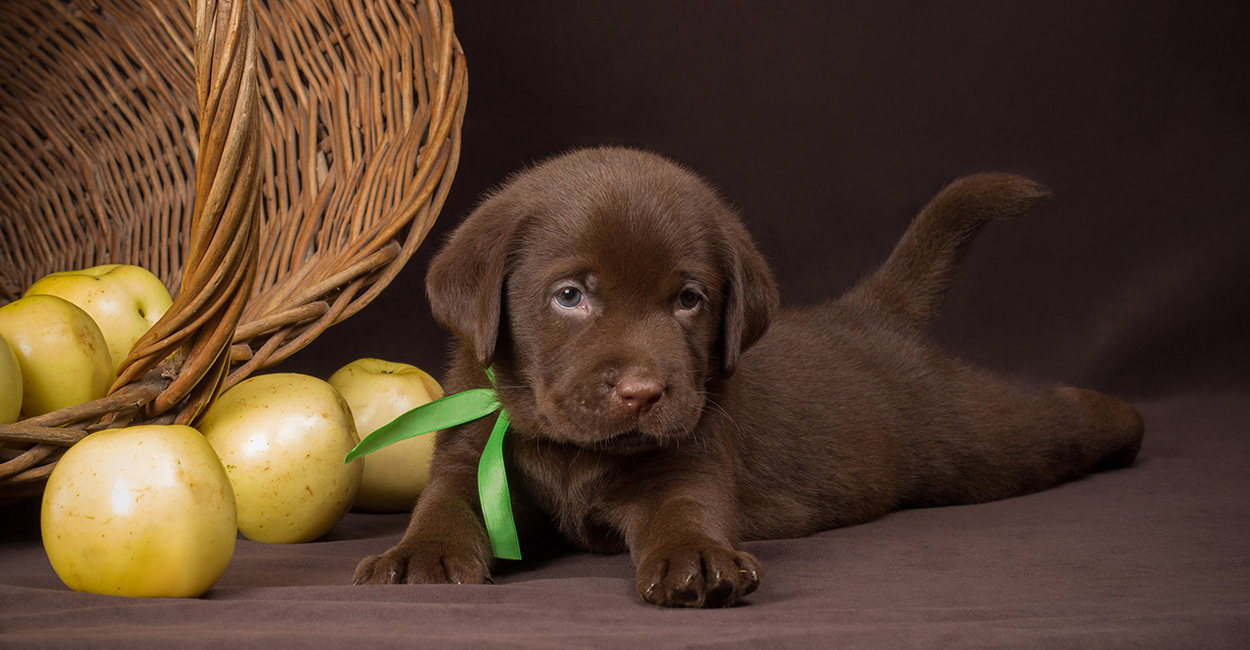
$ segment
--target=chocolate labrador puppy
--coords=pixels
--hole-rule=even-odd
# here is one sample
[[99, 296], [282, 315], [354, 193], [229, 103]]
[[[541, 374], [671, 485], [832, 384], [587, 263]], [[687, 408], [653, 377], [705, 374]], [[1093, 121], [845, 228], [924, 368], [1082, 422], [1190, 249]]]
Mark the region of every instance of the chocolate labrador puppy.
[[[923, 334], [972, 236], [987, 221], [1024, 212], [1048, 192], [1035, 182], [1007, 174], [974, 175], [951, 183], [921, 211], [884, 264], [841, 298], [817, 306], [782, 310], [770, 271], [734, 212], [699, 177], [665, 158], [636, 150], [603, 147], [564, 154], [518, 174], [486, 199], [452, 234], [428, 270], [427, 289], [434, 314], [458, 339], [446, 382], [448, 392], [490, 386], [483, 369], [493, 366], [500, 401], [513, 417], [505, 441], [505, 457], [522, 547], [546, 526], [577, 547], [600, 553], [630, 552], [637, 566], [637, 596], [658, 606], [729, 606], [756, 589], [762, 576], [759, 562], [740, 548], [744, 540], [795, 537], [872, 520], [898, 508], [978, 503], [1042, 490], [1094, 470], [1131, 464], [1143, 438], [1143, 422], [1130, 406], [1094, 391], [1063, 387], [1027, 392], [935, 348]], [[430, 482], [401, 541], [383, 554], [362, 560], [356, 571], [357, 583], [482, 583], [490, 580], [492, 556], [479, 505], [475, 471], [494, 418], [487, 418], [439, 433]]]

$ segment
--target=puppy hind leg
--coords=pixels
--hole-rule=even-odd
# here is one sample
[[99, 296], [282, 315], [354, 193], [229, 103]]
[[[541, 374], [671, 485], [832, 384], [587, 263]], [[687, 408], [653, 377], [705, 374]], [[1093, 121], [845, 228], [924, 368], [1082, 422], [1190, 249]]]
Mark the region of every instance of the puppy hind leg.
[[[1092, 390], [1063, 386], [1042, 391], [1038, 397], [1034, 421], [1017, 428], [1019, 446], [1013, 456], [1018, 461], [1016, 493], [1021, 494], [1041, 491], [1094, 472], [1130, 466], [1139, 451], [1144, 431], [1143, 421], [1136, 411], [1122, 401]], [[1030, 415], [1027, 410], [1020, 415]]]
[[1053, 389], [1051, 393], [1058, 399], [1069, 403], [1076, 409], [1078, 425], [1083, 438], [1093, 451], [1096, 460], [1091, 469], [1096, 470], [1120, 468], [1130, 466], [1135, 460], [1140, 449], [1144, 433], [1144, 423], [1140, 415], [1129, 405], [1115, 398], [1096, 391], [1065, 386]]
[[946, 434], [916, 442], [911, 448], [912, 488], [901, 505], [919, 507], [979, 503], [1042, 491], [1095, 471], [1127, 466], [1134, 461], [1143, 436], [1143, 422], [1136, 412], [1123, 402], [1091, 390], [1061, 387], [1034, 393], [1019, 393], [1007, 386], [981, 386], [983, 403], [956, 416]]
[[1096, 471], [1127, 466], [1133, 462], [1140, 447], [1144, 429], [1142, 420], [1135, 410], [1119, 400], [1092, 390], [1062, 386], [1041, 391], [1031, 407], [1016, 413], [1015, 431], [1007, 433], [1015, 436], [1011, 457], [1018, 463], [1015, 469], [1017, 483], [1014, 492], [1021, 494], [1044, 490]]

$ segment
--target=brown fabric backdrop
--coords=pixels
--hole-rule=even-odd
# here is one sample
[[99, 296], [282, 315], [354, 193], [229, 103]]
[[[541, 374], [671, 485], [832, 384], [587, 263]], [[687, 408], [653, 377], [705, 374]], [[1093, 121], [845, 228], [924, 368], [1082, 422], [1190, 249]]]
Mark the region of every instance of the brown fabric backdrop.
[[884, 257], [916, 210], [942, 185], [962, 173], [999, 169], [1029, 174], [1053, 188], [1056, 198], [1024, 219], [986, 229], [953, 290], [934, 335], [958, 353], [1012, 376], [1104, 388], [1137, 404], [1147, 418], [1147, 440], [1139, 466], [1082, 480], [1046, 493], [981, 506], [905, 512], [856, 528], [748, 546], [766, 566], [765, 583], [746, 605], [726, 612], [667, 612], [634, 603], [629, 558], [573, 555], [505, 571], [495, 586], [354, 588], [346, 584], [356, 561], [397, 541], [406, 517], [351, 515], [324, 540], [293, 548], [240, 542], [234, 564], [206, 599], [195, 601], [134, 601], [70, 593], [57, 581], [41, 551], [32, 504], [0, 510], [0, 645], [144, 643], [355, 646], [361, 636], [387, 645], [636, 646], [1010, 645], [1245, 646], [1250, 644], [1250, 431], [1250, 213], [1250, 4], [1232, 2], [822, 2], [686, 0], [507, 2], [464, 0], [455, 4], [457, 29], [469, 59], [470, 87], [464, 157], [443, 217], [422, 252], [378, 300], [280, 368], [324, 376], [351, 359], [371, 355], [440, 370], [447, 339], [429, 318], [423, 291], [424, 268], [439, 239], [471, 209], [477, 197], [517, 167], [581, 144], [629, 144], [667, 153], [705, 175], [738, 207], [774, 268], [786, 302], [797, 305], [837, 294]]
[[738, 206], [777, 274], [784, 301], [799, 304], [835, 295], [885, 257], [915, 211], [945, 183], [962, 174], [995, 169], [1027, 174], [1051, 186], [1056, 198], [1025, 219], [985, 230], [943, 313], [936, 335], [959, 353], [1007, 372], [1096, 386], [1131, 396], [1246, 385], [1250, 371], [1250, 102], [1250, 9], [1241, 3], [1087, 2], [840, 3], [655, 0], [648, 2], [456, 3], [457, 28], [470, 60], [471, 88], [463, 158], [453, 194], [422, 255], [368, 311], [330, 332], [289, 367], [324, 373], [361, 355], [387, 356], [436, 368], [443, 362], [443, 334], [427, 317], [422, 284], [429, 253], [481, 194], [522, 165], [582, 144], [627, 144], [666, 153], [703, 174]]

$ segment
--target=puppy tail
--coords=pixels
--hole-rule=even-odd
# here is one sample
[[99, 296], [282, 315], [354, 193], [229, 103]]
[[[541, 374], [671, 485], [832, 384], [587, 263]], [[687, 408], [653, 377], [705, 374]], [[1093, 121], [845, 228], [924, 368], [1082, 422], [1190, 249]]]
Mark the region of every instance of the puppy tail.
[[961, 178], [946, 186], [921, 210], [884, 264], [845, 295], [844, 302], [886, 317], [905, 326], [920, 329], [936, 314], [944, 295], [973, 237], [985, 223], [996, 219], [1021, 215], [1051, 193], [1045, 186], [1020, 176], [1002, 173], [982, 173]]

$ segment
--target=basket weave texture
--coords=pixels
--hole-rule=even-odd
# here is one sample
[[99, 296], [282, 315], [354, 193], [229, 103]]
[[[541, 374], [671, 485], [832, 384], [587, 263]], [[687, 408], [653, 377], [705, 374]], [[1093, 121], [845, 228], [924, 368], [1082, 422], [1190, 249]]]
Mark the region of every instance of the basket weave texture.
[[106, 398], [0, 427], [0, 501], [39, 493], [59, 454], [93, 430], [135, 423], [191, 423], [221, 391], [256, 371], [289, 357], [330, 326], [359, 311], [385, 288], [420, 245], [441, 209], [458, 162], [467, 86], [465, 63], [446, 0], [192, 0], [190, 4], [125, 0], [6, 0], [0, 3], [0, 305], [17, 299], [28, 284], [48, 273], [110, 263], [138, 264], [152, 271], [172, 290], [174, 305], [133, 348]]

